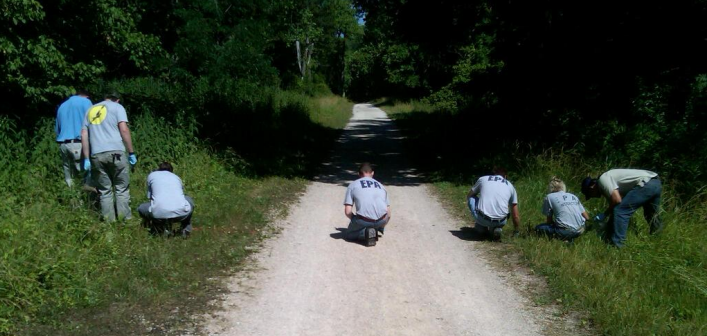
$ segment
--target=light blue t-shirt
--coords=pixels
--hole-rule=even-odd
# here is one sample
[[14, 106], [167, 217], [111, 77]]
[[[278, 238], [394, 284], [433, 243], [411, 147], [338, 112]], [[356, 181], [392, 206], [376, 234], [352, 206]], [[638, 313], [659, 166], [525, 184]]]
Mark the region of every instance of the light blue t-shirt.
[[57, 135], [56, 140], [58, 142], [62, 142], [65, 140], [81, 139], [81, 131], [85, 115], [92, 103], [88, 98], [77, 95], [73, 95], [58, 107], [55, 125], [55, 131]]
[[347, 186], [344, 203], [346, 205], [355, 205], [357, 215], [363, 216], [372, 219], [379, 219], [387, 214], [387, 208], [390, 204], [387, 192], [385, 188], [381, 183], [370, 177], [364, 177], [358, 179]]
[[192, 211], [191, 206], [186, 199], [184, 194], [182, 180], [176, 175], [168, 171], [154, 171], [147, 176], [147, 196], [151, 201], [150, 211], [155, 218], [162, 219], [174, 218], [186, 215]]
[[518, 203], [518, 198], [516, 190], [510, 181], [499, 175], [488, 175], [478, 179], [471, 190], [471, 195], [477, 195], [479, 199], [477, 203], [477, 210], [486, 216], [496, 220], [500, 220], [506, 218], [510, 212], [510, 206]]
[[582, 215], [585, 210], [578, 197], [570, 193], [561, 191], [548, 194], [544, 199], [542, 211], [544, 215], [553, 217], [554, 223], [560, 227], [577, 231], [583, 231], [585, 223], [585, 219]]
[[124, 108], [121, 104], [108, 100], [92, 105], [85, 116], [83, 129], [87, 129], [89, 134], [89, 139], [91, 154], [95, 154], [110, 151], [125, 151], [125, 147], [118, 126], [119, 122], [128, 122], [127, 114]]

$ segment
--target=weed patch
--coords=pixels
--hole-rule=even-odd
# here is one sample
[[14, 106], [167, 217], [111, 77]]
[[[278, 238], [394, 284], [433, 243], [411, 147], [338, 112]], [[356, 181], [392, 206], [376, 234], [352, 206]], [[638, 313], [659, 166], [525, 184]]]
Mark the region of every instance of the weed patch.
[[[222, 288], [218, 279], [232, 271], [259, 241], [272, 218], [284, 215], [293, 198], [303, 190], [307, 182], [298, 176], [312, 167], [317, 157], [300, 157], [299, 161], [282, 158], [282, 165], [264, 174], [253, 168], [264, 163], [233, 148], [203, 141], [204, 126], [197, 118], [197, 114], [177, 113], [171, 116], [152, 113], [155, 109], [145, 106], [128, 110], [134, 143], [140, 160], [131, 175], [131, 208], [136, 209], [139, 204], [146, 201], [145, 177], [163, 160], [173, 162], [174, 172], [184, 180], [186, 194], [195, 200], [194, 232], [189, 239], [153, 237], [142, 227], [139, 216], [120, 224], [109, 224], [99, 221], [98, 213], [91, 209], [91, 200], [81, 188], [70, 189], [65, 185], [51, 119], [40, 120], [31, 137], [27, 132], [18, 131], [11, 119], [0, 118], [0, 140], [6, 158], [0, 161], [0, 197], [4, 199], [0, 216], [0, 334], [57, 335], [135, 335], [174, 330], [194, 330], [195, 324], [189, 317], [205, 312], [209, 302]], [[292, 93], [281, 93], [283, 101], [271, 107], [271, 111], [296, 115], [295, 122], [317, 131], [279, 135], [282, 142], [299, 153], [306, 153], [308, 144], [317, 142], [319, 152], [324, 153], [333, 142], [326, 144], [338, 131], [332, 127], [343, 127], [351, 112], [350, 103], [340, 98], [310, 98]], [[283, 123], [283, 130], [289, 117], [278, 116]]]

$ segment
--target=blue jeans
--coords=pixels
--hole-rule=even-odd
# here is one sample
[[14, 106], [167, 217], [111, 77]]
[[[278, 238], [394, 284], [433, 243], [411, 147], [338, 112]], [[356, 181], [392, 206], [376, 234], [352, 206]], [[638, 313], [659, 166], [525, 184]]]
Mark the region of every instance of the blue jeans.
[[492, 230], [496, 228], [501, 228], [506, 225], [507, 219], [505, 218], [501, 220], [490, 220], [482, 216], [477, 209], [478, 197], [472, 197], [468, 199], [468, 206], [470, 210], [472, 216], [475, 220], [475, 224], [474, 229], [479, 232], [482, 233]]
[[354, 215], [350, 222], [345, 235], [347, 239], [352, 240], [363, 240], [365, 237], [365, 229], [370, 228], [374, 228], [379, 231], [383, 231], [389, 220], [389, 217], [387, 216], [377, 221], [371, 222], [362, 219]]
[[559, 238], [563, 240], [571, 240], [580, 236], [582, 232], [573, 230], [567, 229], [562, 228], [556, 225], [547, 223], [543, 223], [535, 227], [536, 232], [539, 234], [544, 234], [550, 237], [555, 237]]
[[645, 220], [650, 224], [650, 234], [659, 233], [663, 228], [663, 224], [660, 218], [659, 210], [661, 199], [662, 185], [659, 179], [655, 178], [644, 184], [644, 187], [637, 186], [632, 189], [622, 198], [622, 202], [615, 207], [613, 211], [613, 225], [608, 226], [613, 229], [610, 236], [611, 242], [618, 247], [622, 247], [625, 241], [630, 217], [633, 215], [638, 208], [643, 207]]

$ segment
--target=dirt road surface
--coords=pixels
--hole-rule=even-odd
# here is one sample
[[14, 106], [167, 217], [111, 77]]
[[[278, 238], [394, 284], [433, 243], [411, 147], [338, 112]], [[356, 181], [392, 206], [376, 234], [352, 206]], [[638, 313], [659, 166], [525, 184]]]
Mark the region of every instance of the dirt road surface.
[[[401, 135], [383, 111], [364, 103], [354, 106], [354, 114], [339, 142], [337, 150], [325, 169], [291, 208], [288, 217], [280, 223], [283, 231], [268, 241], [252, 259], [256, 268], [233, 277], [229, 286], [231, 292], [223, 300], [223, 310], [211, 315], [206, 330], [211, 335], [540, 335], [542, 325], [518, 291], [490, 266], [478, 249], [477, 242], [460, 239], [454, 232], [466, 224], [451, 218], [402, 156]], [[356, 179], [356, 166], [364, 160], [377, 164], [374, 177], [386, 186], [391, 199], [392, 217], [385, 234], [373, 248], [342, 240], [342, 231], [348, 224], [342, 205], [346, 185]]]

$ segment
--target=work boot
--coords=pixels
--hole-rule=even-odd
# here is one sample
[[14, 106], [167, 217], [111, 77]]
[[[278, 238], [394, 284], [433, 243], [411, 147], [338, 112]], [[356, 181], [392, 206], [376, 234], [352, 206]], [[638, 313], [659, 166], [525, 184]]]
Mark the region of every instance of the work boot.
[[497, 228], [493, 229], [493, 233], [492, 234], [493, 240], [495, 240], [500, 241], [502, 236], [502, 228], [498, 227], [500, 228]]
[[366, 246], [374, 246], [376, 245], [377, 237], [377, 233], [375, 229], [373, 228], [367, 228], [365, 232], [365, 240]]

